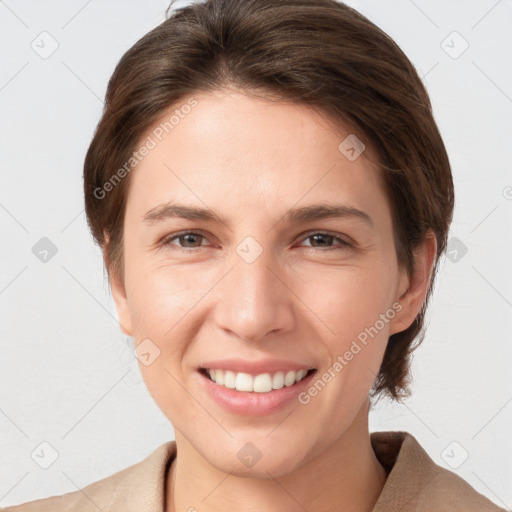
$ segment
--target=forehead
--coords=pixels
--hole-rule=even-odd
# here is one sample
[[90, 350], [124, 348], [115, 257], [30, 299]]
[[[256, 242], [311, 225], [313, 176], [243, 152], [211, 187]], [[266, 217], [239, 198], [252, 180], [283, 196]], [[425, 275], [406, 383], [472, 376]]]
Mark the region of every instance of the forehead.
[[195, 94], [183, 100], [164, 113], [159, 120], [144, 136], [143, 141], [151, 141], [152, 148], [137, 165], [131, 177], [128, 205], [137, 208], [139, 216], [158, 204], [172, 200], [223, 209], [239, 216], [249, 212], [284, 211], [292, 206], [321, 201], [346, 204], [352, 207], [371, 207], [377, 216], [386, 212], [386, 200], [377, 158], [368, 140], [351, 133], [349, 129], [305, 105], [254, 97], [231, 91], [216, 91], [212, 93]]

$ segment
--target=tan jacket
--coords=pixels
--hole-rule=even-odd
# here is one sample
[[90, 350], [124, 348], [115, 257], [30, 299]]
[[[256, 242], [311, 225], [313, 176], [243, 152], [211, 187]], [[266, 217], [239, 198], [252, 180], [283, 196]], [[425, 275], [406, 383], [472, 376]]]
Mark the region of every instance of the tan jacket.
[[[388, 472], [387, 481], [372, 512], [463, 512], [505, 511], [477, 492], [464, 480], [454, 473], [435, 464], [413, 436], [405, 432], [373, 432], [371, 436], [372, 445], [378, 459]], [[156, 449], [145, 459], [106, 478], [95, 482], [78, 491], [33, 501], [21, 505], [0, 509], [5, 512], [165, 512], [165, 485], [167, 471], [176, 454], [176, 441], [169, 441]]]

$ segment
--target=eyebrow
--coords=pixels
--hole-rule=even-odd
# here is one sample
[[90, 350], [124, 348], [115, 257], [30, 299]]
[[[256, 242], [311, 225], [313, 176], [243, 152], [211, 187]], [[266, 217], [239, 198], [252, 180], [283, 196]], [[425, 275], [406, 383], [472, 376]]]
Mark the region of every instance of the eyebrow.
[[[362, 220], [373, 227], [373, 221], [369, 214], [356, 208], [345, 205], [325, 203], [327, 204], [314, 204], [289, 210], [279, 221], [284, 221], [291, 224], [306, 223], [312, 221], [330, 218], [354, 218]], [[168, 202], [151, 209], [144, 215], [143, 221], [147, 224], [154, 224], [170, 218], [179, 218], [198, 221], [212, 222], [226, 224], [226, 220], [208, 208], [189, 206], [172, 202]]]

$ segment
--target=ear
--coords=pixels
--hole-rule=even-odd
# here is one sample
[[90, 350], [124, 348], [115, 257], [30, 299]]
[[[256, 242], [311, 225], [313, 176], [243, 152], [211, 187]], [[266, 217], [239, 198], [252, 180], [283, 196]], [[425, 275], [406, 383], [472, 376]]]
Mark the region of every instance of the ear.
[[406, 330], [413, 322], [420, 311], [426, 296], [436, 258], [437, 250], [437, 240], [434, 232], [430, 230], [426, 235], [422, 243], [414, 253], [414, 271], [412, 276], [408, 276], [405, 269], [403, 268], [398, 288], [396, 302], [400, 304], [401, 308], [390, 323], [390, 335]]
[[132, 323], [123, 276], [114, 275], [116, 274], [110, 271], [110, 263], [107, 252], [108, 242], [108, 237], [105, 235], [105, 242], [102, 250], [104, 263], [108, 273], [108, 277], [118, 316], [120, 328], [125, 335], [132, 336], [133, 331], [132, 327]]

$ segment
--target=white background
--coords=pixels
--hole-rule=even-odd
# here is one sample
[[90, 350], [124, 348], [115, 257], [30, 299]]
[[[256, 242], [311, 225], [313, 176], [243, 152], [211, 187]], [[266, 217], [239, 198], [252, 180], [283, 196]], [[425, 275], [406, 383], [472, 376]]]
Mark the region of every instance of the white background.
[[[1, 241], [0, 291], [1, 311], [0, 336], [0, 505], [5, 506], [76, 490], [145, 458], [159, 445], [174, 438], [172, 427], [148, 394], [132, 353], [130, 340], [120, 332], [103, 270], [101, 256], [87, 229], [83, 208], [82, 161], [101, 113], [106, 84], [121, 55], [146, 32], [164, 20], [165, 1], [21, 1], [0, 2], [0, 205]], [[511, 344], [512, 282], [511, 270], [512, 164], [512, 72], [510, 63], [512, 0], [451, 1], [399, 0], [387, 1], [348, 1], [388, 33], [410, 57], [427, 86], [452, 165], [456, 189], [456, 210], [450, 236], [460, 239], [456, 262], [443, 258], [425, 341], [415, 353], [413, 397], [400, 406], [382, 401], [370, 417], [370, 430], [405, 430], [413, 434], [437, 464], [451, 469], [500, 506], [512, 508], [512, 441], [510, 437], [512, 413]], [[30, 456], [43, 440], [51, 444], [60, 455], [48, 469], [41, 469]], [[44, 264], [31, 251], [42, 237], [50, 238], [58, 252]], [[50, 49], [53, 38], [59, 46], [46, 60], [31, 48], [32, 41], [41, 46]], [[460, 242], [468, 249], [461, 258]], [[470, 47], [456, 59], [466, 42]]]

